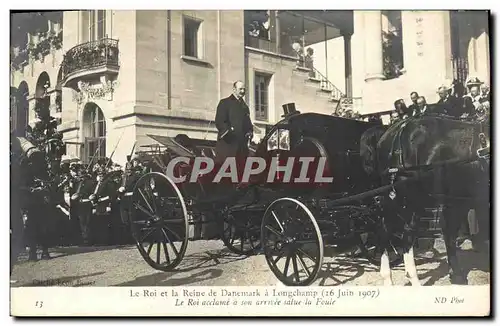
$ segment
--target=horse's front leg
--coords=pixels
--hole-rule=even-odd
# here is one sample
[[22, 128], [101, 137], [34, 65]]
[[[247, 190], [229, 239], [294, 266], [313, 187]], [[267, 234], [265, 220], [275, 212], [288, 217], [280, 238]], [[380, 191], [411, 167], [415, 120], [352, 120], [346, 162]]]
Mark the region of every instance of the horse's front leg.
[[456, 243], [456, 239], [462, 222], [466, 219], [468, 211], [463, 209], [464, 208], [454, 206], [452, 207], [445, 205], [442, 216], [442, 228], [443, 236], [447, 253], [447, 257], [449, 268], [450, 279], [452, 284], [461, 284], [468, 285], [467, 276], [459, 264], [456, 253], [457, 252]]
[[390, 268], [389, 255], [387, 249], [384, 248], [384, 251], [382, 252], [380, 269], [380, 273], [382, 277], [384, 282], [384, 286], [392, 286], [393, 284], [391, 266]]
[[416, 266], [415, 261], [414, 252], [414, 248], [412, 245], [408, 250], [408, 251], [403, 254], [404, 265], [405, 269], [405, 275], [408, 281], [410, 281], [413, 286], [419, 286], [421, 285], [419, 280]]

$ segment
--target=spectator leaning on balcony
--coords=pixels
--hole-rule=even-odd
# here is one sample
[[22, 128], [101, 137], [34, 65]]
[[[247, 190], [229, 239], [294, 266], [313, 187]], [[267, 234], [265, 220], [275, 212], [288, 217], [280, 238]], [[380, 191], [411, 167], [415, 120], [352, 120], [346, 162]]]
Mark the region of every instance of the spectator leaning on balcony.
[[228, 97], [220, 100], [216, 113], [215, 122], [218, 132], [216, 147], [216, 161], [222, 163], [228, 157], [248, 157], [248, 141], [253, 138], [253, 126], [250, 117], [249, 109], [247, 105], [244, 101], [245, 91], [245, 84], [241, 81], [236, 81], [233, 85], [233, 93]]
[[316, 74], [314, 70], [314, 60], [313, 58], [314, 50], [310, 47], [306, 49], [307, 53], [304, 59], [304, 67], [310, 69], [309, 76], [309, 77], [314, 78], [316, 77]]

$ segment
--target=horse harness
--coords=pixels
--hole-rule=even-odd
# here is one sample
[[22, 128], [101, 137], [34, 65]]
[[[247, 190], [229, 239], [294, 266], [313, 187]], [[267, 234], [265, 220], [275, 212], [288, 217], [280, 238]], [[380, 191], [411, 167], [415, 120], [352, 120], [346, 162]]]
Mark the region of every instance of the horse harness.
[[479, 119], [479, 129], [478, 139], [480, 147], [477, 149], [475, 157], [463, 159], [453, 159], [438, 163], [417, 165], [409, 167], [404, 167], [404, 161], [401, 141], [403, 132], [410, 119], [405, 119], [400, 124], [396, 134], [392, 142], [390, 153], [390, 158], [396, 158], [396, 164], [386, 170], [389, 175], [390, 184], [393, 185], [392, 189], [389, 194], [389, 199], [394, 200], [396, 196], [396, 191], [394, 185], [397, 175], [408, 175], [412, 172], [423, 170], [425, 171], [421, 174], [409, 178], [405, 180], [408, 181], [417, 180], [429, 176], [431, 176], [435, 168], [453, 165], [466, 165], [479, 162], [484, 172], [490, 164], [490, 143], [485, 133], [484, 128], [485, 119]]

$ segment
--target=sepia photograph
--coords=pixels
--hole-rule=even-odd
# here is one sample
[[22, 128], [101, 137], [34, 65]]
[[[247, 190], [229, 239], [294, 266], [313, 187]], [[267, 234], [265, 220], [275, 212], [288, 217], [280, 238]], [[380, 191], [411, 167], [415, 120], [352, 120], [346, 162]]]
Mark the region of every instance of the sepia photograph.
[[[490, 316], [491, 252], [490, 156], [491, 14], [490, 10], [243, 10], [98, 9], [92, 10], [10, 11], [10, 316], [144, 315], [167, 316], [174, 314], [256, 315], [441, 315]], [[72, 302], [71, 298], [83, 296], [86, 304]], [[355, 307], [366, 303], [364, 312]]]

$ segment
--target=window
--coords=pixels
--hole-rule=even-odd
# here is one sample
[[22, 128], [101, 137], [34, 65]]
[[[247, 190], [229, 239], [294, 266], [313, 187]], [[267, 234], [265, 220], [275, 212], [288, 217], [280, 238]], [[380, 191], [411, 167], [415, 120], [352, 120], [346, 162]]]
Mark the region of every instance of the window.
[[184, 17], [184, 55], [196, 58], [201, 58], [202, 54], [201, 37], [201, 21], [190, 18]]
[[255, 98], [255, 120], [268, 121], [269, 101], [269, 92], [270, 76], [268, 75], [256, 73], [254, 82]]
[[271, 15], [271, 10], [250, 10], [244, 12], [244, 18], [246, 31], [249, 36], [263, 39], [270, 40]]
[[89, 12], [89, 41], [99, 40], [106, 37], [106, 10], [94, 10]]
[[92, 103], [88, 103], [85, 109], [84, 116], [84, 127], [85, 143], [84, 147], [85, 151], [84, 155], [84, 159], [87, 163], [90, 162], [95, 155], [94, 161], [99, 158], [104, 158], [106, 154], [106, 124], [104, 116], [101, 109], [96, 105]]

